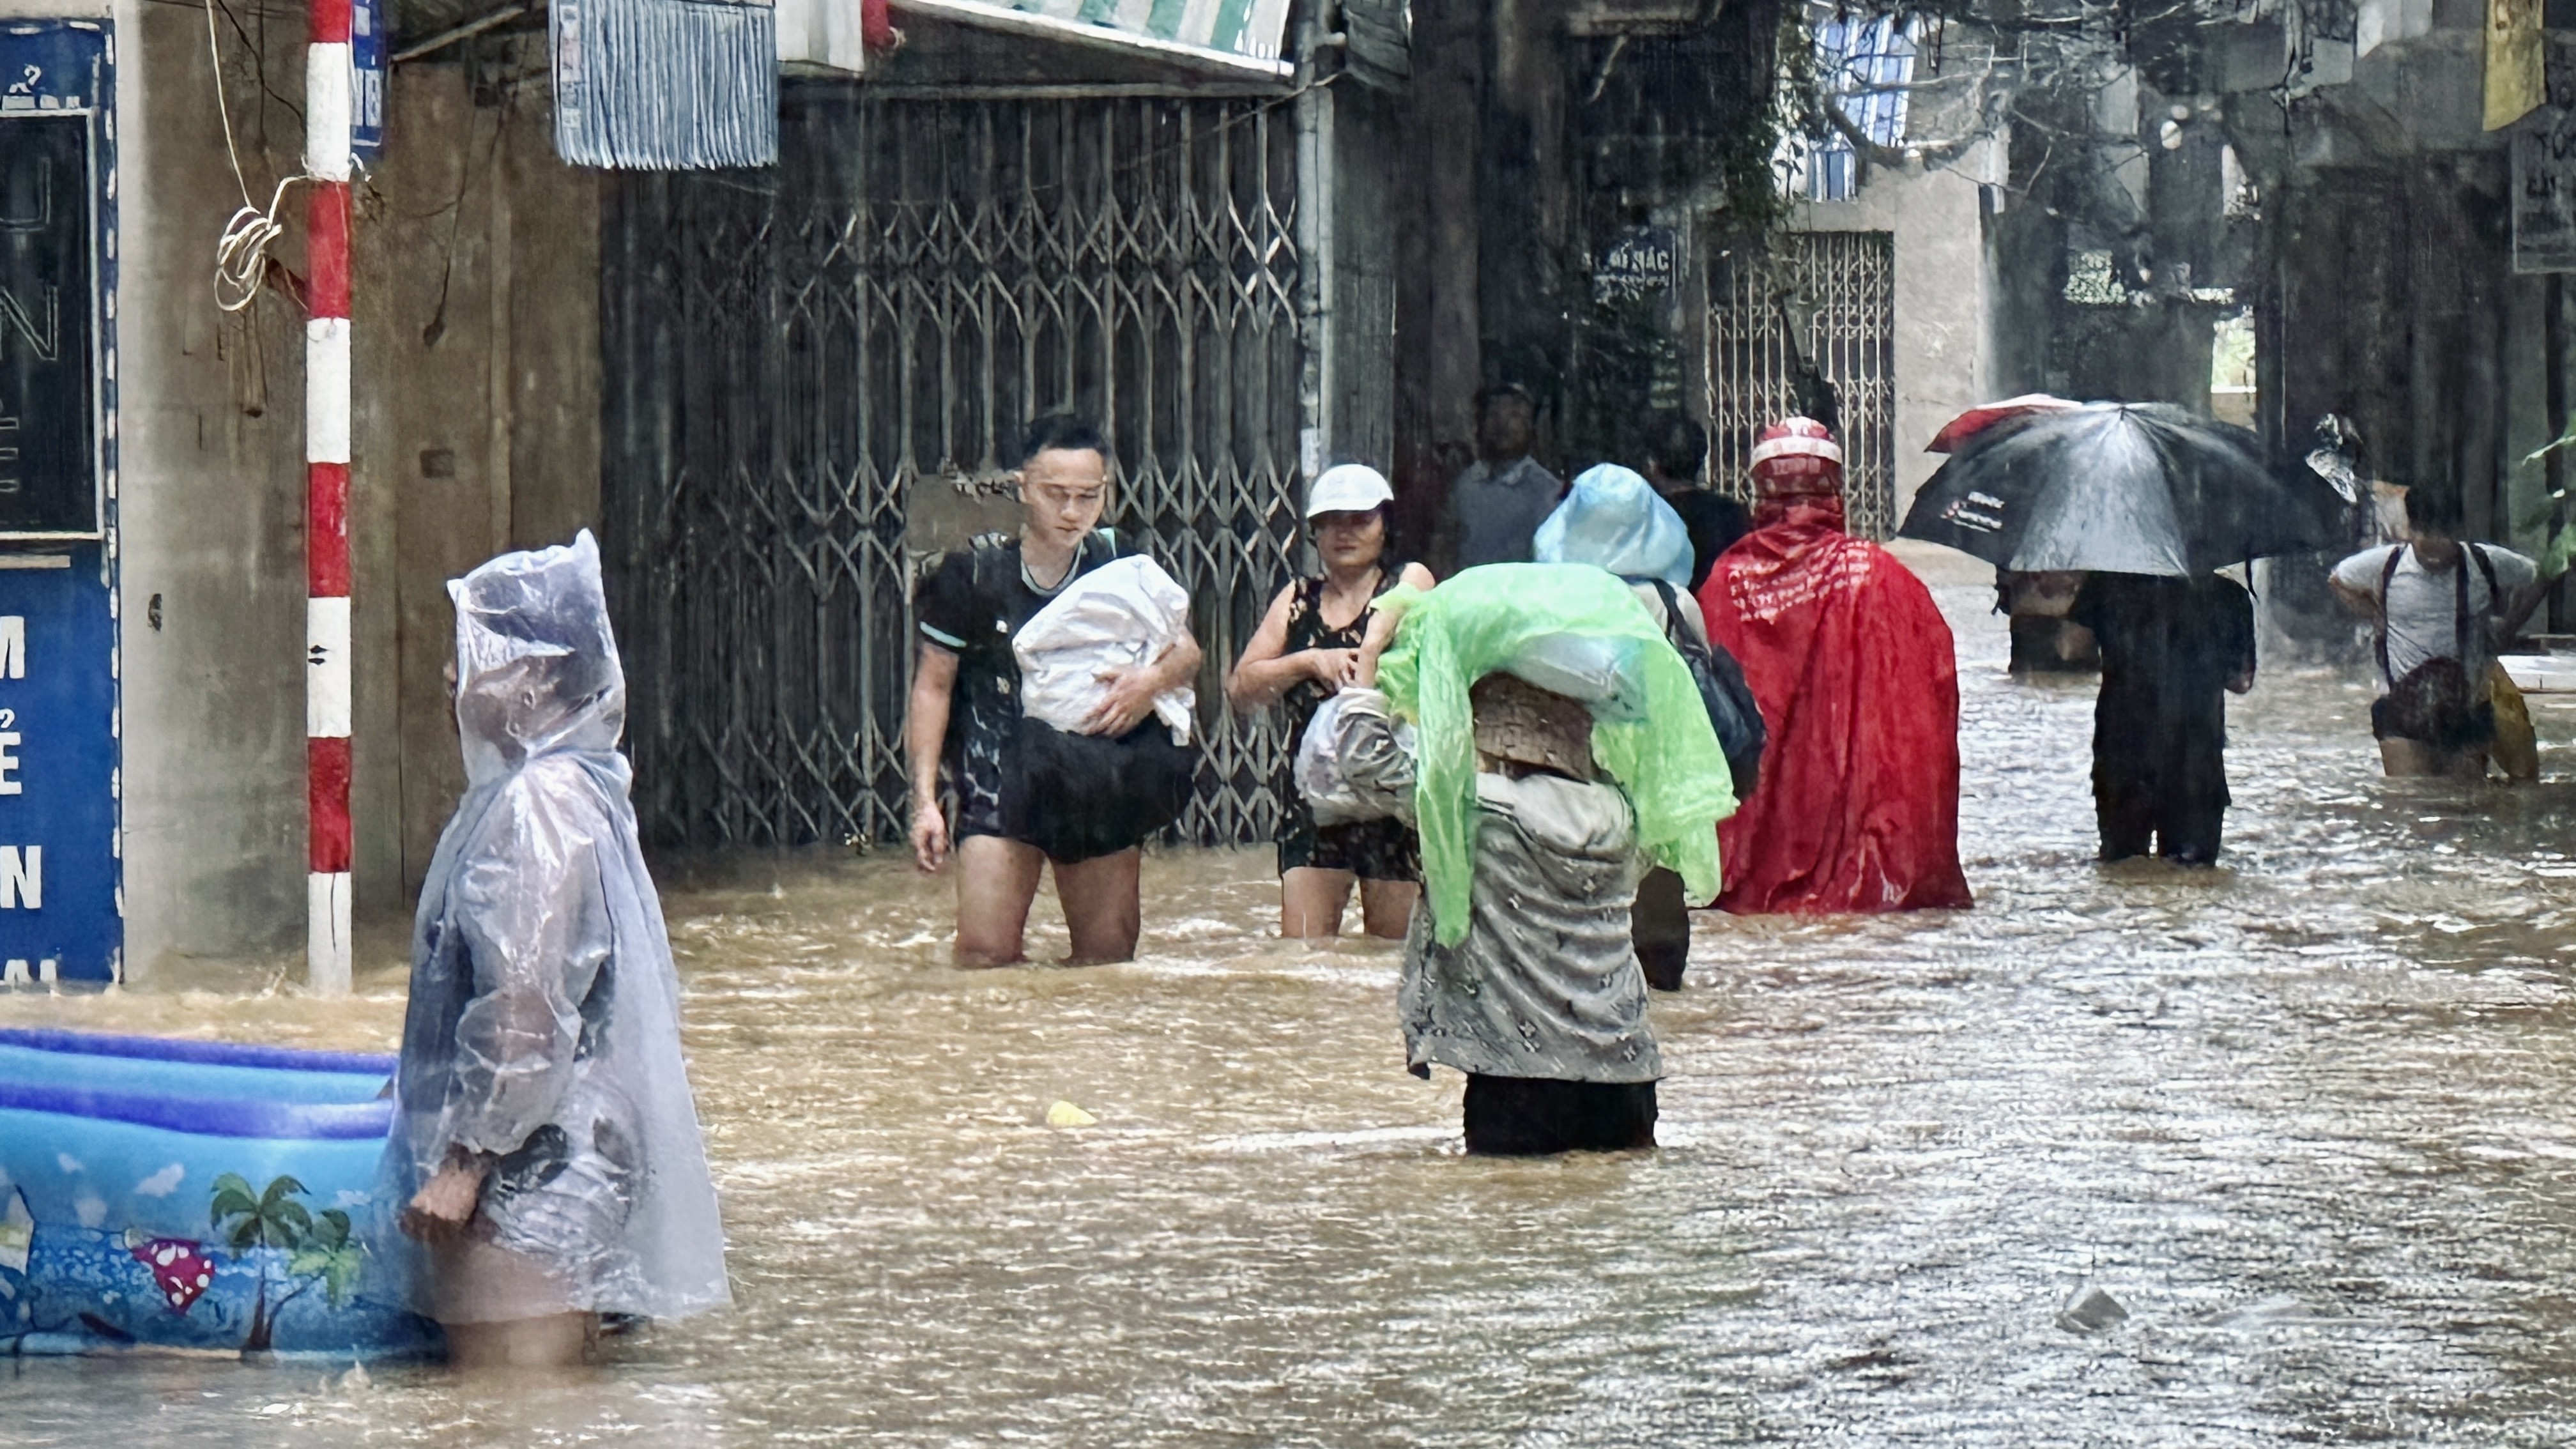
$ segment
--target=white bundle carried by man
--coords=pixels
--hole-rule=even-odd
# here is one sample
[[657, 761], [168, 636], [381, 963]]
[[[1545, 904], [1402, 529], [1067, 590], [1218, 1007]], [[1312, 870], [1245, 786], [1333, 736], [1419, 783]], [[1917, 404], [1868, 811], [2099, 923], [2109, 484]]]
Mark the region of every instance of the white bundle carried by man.
[[[1042, 609], [1014, 636], [1013, 645], [1022, 673], [1022, 705], [1024, 714], [1068, 733], [1080, 733], [1107, 697], [1109, 677], [1155, 662], [1181, 638], [1187, 625], [1189, 598], [1182, 586], [1150, 558], [1131, 554], [1078, 577]], [[1155, 698], [1154, 713], [1170, 730], [1175, 744], [1188, 743], [1195, 702], [1195, 690], [1185, 686], [1166, 691]]]

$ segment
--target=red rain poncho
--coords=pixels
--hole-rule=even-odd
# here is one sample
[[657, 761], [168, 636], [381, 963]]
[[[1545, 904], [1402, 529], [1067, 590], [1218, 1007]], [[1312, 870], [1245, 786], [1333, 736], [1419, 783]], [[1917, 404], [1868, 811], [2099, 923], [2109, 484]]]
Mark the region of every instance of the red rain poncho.
[[1717, 904], [1737, 913], [1879, 911], [1969, 906], [1972, 899], [1958, 859], [1958, 696], [1952, 635], [1924, 584], [1882, 548], [1844, 533], [1837, 455], [1829, 489], [1815, 471], [1804, 482], [1765, 479], [1755, 530], [1718, 558], [1699, 595], [1710, 637], [1740, 661], [1770, 731], [1757, 790], [1719, 830], [1726, 887]]

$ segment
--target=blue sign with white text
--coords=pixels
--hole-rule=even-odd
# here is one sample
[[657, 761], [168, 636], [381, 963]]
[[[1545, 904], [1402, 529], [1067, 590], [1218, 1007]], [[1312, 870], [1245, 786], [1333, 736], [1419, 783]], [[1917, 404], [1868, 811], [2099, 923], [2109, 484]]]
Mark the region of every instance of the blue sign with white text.
[[351, 22], [352, 90], [352, 150], [359, 158], [370, 158], [379, 152], [384, 144], [387, 75], [386, 52], [386, 23], [381, 0], [353, 0]]
[[115, 587], [116, 370], [114, 366], [114, 131], [108, 123], [113, 55], [106, 22], [80, 20], [0, 21], [0, 988], [66, 980], [111, 981], [121, 976], [120, 744]]
[[56, 979], [113, 980], [122, 936], [118, 892], [116, 699], [112, 659], [114, 633], [100, 548], [92, 543], [63, 554], [0, 554], [0, 983], [17, 984]]

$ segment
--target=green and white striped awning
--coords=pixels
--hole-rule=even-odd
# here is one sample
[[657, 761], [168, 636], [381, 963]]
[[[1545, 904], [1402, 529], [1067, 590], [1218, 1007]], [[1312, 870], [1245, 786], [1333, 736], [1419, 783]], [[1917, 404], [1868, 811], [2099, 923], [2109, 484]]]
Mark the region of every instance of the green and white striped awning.
[[1286, 79], [1294, 68], [1282, 52], [1289, 0], [895, 0], [899, 10], [1025, 33], [1163, 55], [1177, 61], [1212, 66], [1239, 75]]

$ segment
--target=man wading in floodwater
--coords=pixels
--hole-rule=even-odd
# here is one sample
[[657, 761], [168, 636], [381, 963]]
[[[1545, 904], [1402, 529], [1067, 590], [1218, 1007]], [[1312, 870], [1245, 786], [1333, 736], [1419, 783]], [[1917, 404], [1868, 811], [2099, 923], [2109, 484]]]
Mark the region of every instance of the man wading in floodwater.
[[2185, 578], [2096, 573], [2082, 583], [2067, 619], [2091, 631], [2100, 642], [2102, 677], [2096, 708], [2093, 775], [2102, 861], [2114, 862], [2154, 852], [2177, 865], [2211, 866], [2219, 854], [2225, 810], [2232, 804], [2224, 768], [2226, 694], [2248, 692], [2256, 671], [2256, 636], [2251, 596], [2242, 585], [2214, 573]]
[[1528, 390], [1514, 383], [1481, 390], [1476, 399], [1478, 460], [1455, 479], [1432, 544], [1431, 567], [1444, 578], [1464, 569], [1493, 563], [1530, 561], [1534, 532], [1564, 497], [1565, 485], [1532, 456], [1536, 425], [1536, 402]]
[[[2371, 719], [2387, 775], [2484, 777], [2491, 746], [2498, 744], [2495, 699], [2513, 688], [2493, 666], [2497, 641], [2515, 634], [2545, 591], [2534, 561], [2505, 548], [2461, 541], [2463, 518], [2455, 494], [2416, 486], [2406, 493], [2405, 510], [2412, 541], [2369, 549], [2342, 560], [2329, 578], [2333, 593], [2350, 611], [2373, 622], [2378, 695]], [[2526, 779], [2536, 775], [2537, 762], [2525, 743], [2507, 773]]]
[[[1017, 476], [1024, 517], [1016, 539], [993, 534], [938, 559], [923, 580], [916, 599], [921, 642], [906, 736], [914, 805], [912, 840], [920, 869], [936, 873], [957, 856], [957, 964], [974, 968], [1023, 960], [1026, 919], [1044, 868], [1052, 862], [1075, 963], [1131, 960], [1140, 934], [1140, 836], [1112, 852], [1078, 860], [1056, 858], [1013, 834], [1014, 802], [1006, 798], [1009, 757], [1021, 737], [1020, 669], [1012, 647], [1017, 632], [1078, 577], [1136, 551], [1099, 524], [1108, 490], [1107, 444], [1091, 426], [1066, 414], [1042, 418], [1032, 427]], [[1158, 659], [1113, 678], [1085, 733], [1122, 740], [1152, 720], [1156, 698], [1194, 678], [1203, 653], [1187, 631]], [[957, 801], [954, 821], [942, 811], [938, 790], [942, 760], [950, 770]], [[1082, 782], [1041, 780], [1030, 787], [1060, 793], [1080, 790]]]

